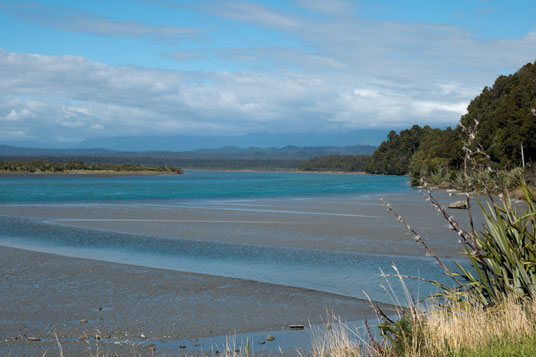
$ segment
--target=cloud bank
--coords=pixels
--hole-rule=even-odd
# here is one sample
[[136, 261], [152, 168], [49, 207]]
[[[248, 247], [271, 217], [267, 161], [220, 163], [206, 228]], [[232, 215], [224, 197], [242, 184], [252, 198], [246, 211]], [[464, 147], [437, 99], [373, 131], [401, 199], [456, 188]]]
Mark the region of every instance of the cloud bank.
[[[180, 63], [212, 59], [237, 63], [245, 69], [239, 71], [160, 69], [135, 66], [114, 66], [71, 55], [46, 55], [0, 51], [0, 141], [19, 140], [48, 140], [64, 143], [75, 143], [89, 137], [128, 135], [233, 135], [257, 132], [309, 132], [340, 131], [363, 128], [403, 128], [416, 124], [436, 126], [455, 125], [471, 99], [500, 74], [536, 59], [536, 31], [522, 37], [504, 40], [477, 39], [465, 30], [451, 26], [420, 23], [400, 23], [368, 20], [351, 13], [352, 3], [341, 0], [328, 3], [316, 0], [295, 3], [308, 13], [290, 14], [249, 2], [227, 1], [210, 10], [216, 16], [286, 34], [303, 45], [291, 48], [270, 46], [171, 50], [160, 54]], [[18, 8], [18, 16], [66, 31], [81, 31], [118, 36], [166, 38], [177, 39], [192, 33], [175, 27], [152, 27], [134, 22], [113, 23], [110, 19], [87, 16], [52, 24], [53, 20], [35, 20]]]

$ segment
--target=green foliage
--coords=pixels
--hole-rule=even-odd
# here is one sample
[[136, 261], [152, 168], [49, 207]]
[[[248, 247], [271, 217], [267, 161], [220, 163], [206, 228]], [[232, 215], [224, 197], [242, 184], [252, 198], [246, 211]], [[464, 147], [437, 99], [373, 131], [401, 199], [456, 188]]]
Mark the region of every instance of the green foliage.
[[423, 334], [421, 322], [414, 314], [411, 309], [406, 309], [400, 318], [393, 322], [383, 322], [378, 325], [381, 335], [386, 338], [387, 344], [387, 349], [383, 354], [390, 356], [400, 356], [413, 355], [413, 352], [421, 350], [423, 339]]
[[[431, 184], [432, 176], [437, 176], [435, 181], [444, 181], [445, 178], [452, 177], [450, 172], [456, 171], [460, 168], [463, 161], [462, 142], [461, 144], [459, 129], [452, 130], [449, 126], [446, 130], [436, 129], [430, 129], [423, 133], [421, 143], [410, 160], [409, 171], [412, 185], [420, 184], [421, 178]], [[438, 180], [441, 176], [444, 180]]]
[[[94, 156], [0, 156], [0, 160], [6, 162], [16, 161], [20, 162], [39, 161], [47, 161], [53, 163], [66, 163], [70, 161], [82, 161], [86, 164], [94, 164], [119, 165], [126, 164], [131, 165], [154, 166], [183, 167], [188, 168], [211, 169], [244, 169], [267, 170], [292, 170], [297, 168], [304, 159], [262, 158], [235, 158], [231, 156], [227, 158], [221, 157], [194, 157], [174, 156], [172, 152], [169, 156], [152, 156], [147, 153], [129, 153], [129, 155], [123, 156], [112, 156], [108, 155]], [[139, 155], [150, 155], [148, 156], [137, 156]]]
[[[442, 209], [431, 195], [427, 199], [438, 209], [445, 214], [451, 228], [458, 232], [464, 243], [463, 251], [471, 263], [469, 269], [457, 263], [457, 272], [445, 267], [446, 273], [456, 280], [457, 285], [451, 286], [435, 283], [443, 291], [432, 298], [446, 298], [438, 307], [454, 317], [466, 308], [487, 312], [499, 310], [504, 307], [504, 302], [513, 301], [522, 306], [532, 306], [536, 298], [536, 197], [522, 179], [521, 184], [527, 208], [522, 211], [511, 203], [509, 196], [502, 196], [502, 204], [488, 203], [487, 208], [480, 204], [486, 223], [482, 232], [466, 232]], [[508, 339], [508, 333], [500, 335], [493, 341], [477, 349], [455, 348], [446, 339], [440, 350], [434, 349], [436, 345], [427, 343], [426, 339], [431, 337], [426, 314], [419, 314], [417, 308], [413, 305], [396, 321], [388, 320], [378, 326], [386, 341], [383, 355], [394, 356], [425, 356], [429, 355], [474, 356], [500, 355], [505, 356], [515, 355], [524, 356], [534, 355], [536, 351], [536, 339], [529, 334], [527, 339], [522, 335]], [[511, 316], [522, 323], [532, 324], [536, 317], [532, 308], [527, 308], [523, 319], [517, 312], [507, 316]], [[432, 253], [441, 265], [441, 260]]]
[[372, 155], [366, 168], [366, 172], [377, 174], [410, 175], [415, 184], [418, 182], [421, 175], [427, 175], [434, 171], [437, 167], [448, 168], [454, 166], [459, 166], [461, 162], [461, 143], [458, 139], [458, 134], [459, 130], [452, 130], [450, 127], [445, 130], [437, 129], [433, 129], [428, 126], [422, 128], [415, 124], [410, 130], [402, 130], [399, 135], [392, 131], [388, 134], [388, 141], [384, 141]]
[[511, 357], [515, 356], [520, 357], [536, 356], [536, 337], [528, 337], [518, 341], [512, 341], [511, 339], [507, 338], [498, 339], [495, 341], [477, 349], [469, 349], [465, 348], [454, 351], [447, 355], [453, 357], [486, 357], [490, 356], [499, 357]]
[[354, 172], [364, 171], [366, 165], [370, 157], [366, 155], [329, 155], [331, 156], [316, 157], [301, 163], [298, 169], [302, 171], [331, 171]]
[[82, 171], [86, 172], [100, 172], [104, 171], [109, 172], [145, 172], [168, 173], [174, 173], [183, 174], [183, 169], [176, 167], [139, 165], [125, 164], [89, 164], [79, 161], [70, 161], [63, 163], [57, 163], [37, 160], [26, 162], [20, 161], [0, 162], [0, 172], [19, 172], [34, 173], [38, 172], [45, 173], [56, 173]]
[[534, 64], [528, 63], [512, 75], [498, 77], [492, 88], [485, 87], [480, 95], [473, 99], [468, 107], [468, 113], [461, 118], [460, 122], [466, 126], [475, 119], [480, 122], [477, 140], [482, 146], [493, 162], [499, 163], [502, 168], [510, 168], [521, 165], [520, 143], [523, 142], [525, 158], [527, 162], [536, 160], [536, 117], [533, 112], [536, 107], [536, 61]]
[[[475, 119], [479, 122], [478, 129], [474, 142], [478, 142], [483, 153], [489, 156], [492, 168], [505, 172], [521, 165], [521, 142], [523, 146], [525, 162], [529, 164], [536, 161], [536, 63], [526, 65], [512, 75], [498, 77], [492, 88], [485, 87], [480, 95], [472, 100], [468, 107], [468, 113], [461, 117], [460, 124], [466, 127], [471, 127]], [[410, 129], [401, 131], [399, 135], [392, 131], [387, 138], [372, 155], [366, 169], [368, 173], [383, 174], [410, 174], [410, 180], [413, 185], [420, 184], [421, 180], [428, 182], [435, 175], [440, 174], [454, 179], [452, 172], [462, 170], [464, 154], [461, 127], [454, 129], [449, 128], [445, 130], [414, 126]]]
[[473, 234], [477, 249], [476, 251], [466, 246], [464, 252], [470, 260], [472, 269], [466, 269], [458, 264], [459, 274], [467, 284], [459, 288], [463, 297], [484, 305], [495, 304], [511, 296], [522, 298], [530, 297], [536, 299], [536, 197], [527, 187], [524, 181], [522, 187], [527, 205], [527, 210], [523, 212], [513, 205], [508, 197], [502, 200], [502, 205], [489, 204], [487, 209], [481, 206], [486, 222], [483, 232]]
[[374, 174], [399, 175], [408, 174], [410, 162], [411, 158], [418, 148], [423, 137], [423, 133], [432, 130], [427, 126], [423, 128], [415, 124], [411, 129], [403, 130], [398, 134], [392, 130], [388, 135], [388, 140], [383, 142], [373, 153], [366, 167], [366, 172]]

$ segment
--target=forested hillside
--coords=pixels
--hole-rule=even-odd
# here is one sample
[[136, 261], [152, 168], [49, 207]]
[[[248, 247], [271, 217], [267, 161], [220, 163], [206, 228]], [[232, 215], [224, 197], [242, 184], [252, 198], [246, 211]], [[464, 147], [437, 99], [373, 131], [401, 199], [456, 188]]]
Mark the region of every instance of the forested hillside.
[[491, 157], [492, 161], [499, 163], [503, 167], [521, 166], [521, 155], [520, 144], [523, 143], [525, 160], [536, 161], [536, 62], [524, 66], [513, 75], [505, 76], [499, 76], [492, 88], [485, 87], [481, 94], [471, 101], [468, 107], [468, 113], [461, 118], [461, 123], [466, 126], [471, 125], [474, 118], [480, 122], [477, 134], [477, 139]]
[[314, 157], [334, 155], [367, 155], [372, 153], [375, 147], [367, 145], [360, 145], [339, 147], [325, 146], [305, 147], [289, 146], [281, 148], [239, 148], [230, 146], [217, 149], [203, 149], [181, 152], [159, 151], [135, 152], [117, 151], [101, 149], [58, 149], [24, 148], [0, 145], [0, 161], [45, 161], [57, 163], [65, 163], [73, 161], [82, 161], [89, 164], [120, 164], [166, 166], [207, 169], [218, 169], [295, 170], [304, 161]]
[[411, 129], [403, 130], [398, 135], [395, 131], [391, 131], [388, 135], [388, 140], [383, 142], [374, 152], [369, 161], [366, 167], [367, 173], [393, 175], [403, 175], [408, 173], [410, 162], [413, 155], [419, 147], [421, 141], [425, 136], [427, 131], [432, 130], [428, 127], [422, 128], [415, 124]]
[[[478, 122], [473, 142], [478, 143], [490, 158], [490, 164], [496, 169], [511, 169], [522, 165], [521, 144], [523, 144], [525, 162], [531, 165], [536, 159], [536, 63], [526, 65], [512, 75], [498, 77], [492, 88], [485, 87], [481, 94], [472, 100], [468, 107], [468, 113], [460, 118], [460, 122], [463, 126], [472, 128]], [[417, 184], [421, 177], [427, 177], [440, 171], [446, 175], [453, 174], [460, 169], [463, 163], [462, 142], [467, 135], [460, 126], [454, 129], [433, 129], [427, 126], [423, 128], [416, 125], [410, 129], [403, 130], [398, 134], [392, 130], [386, 139], [373, 154], [366, 168], [366, 172], [378, 174], [410, 174], [412, 183]]]
[[355, 172], [364, 171], [366, 165], [370, 157], [366, 155], [331, 155], [329, 156], [319, 157], [313, 158], [304, 162], [299, 166], [299, 170], [304, 171], [330, 171]]

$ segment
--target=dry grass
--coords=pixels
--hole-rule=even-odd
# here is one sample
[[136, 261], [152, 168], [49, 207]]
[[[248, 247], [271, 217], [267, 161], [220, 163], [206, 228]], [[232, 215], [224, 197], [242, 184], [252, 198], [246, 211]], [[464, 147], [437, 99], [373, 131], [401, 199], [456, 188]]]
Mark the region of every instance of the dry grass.
[[312, 352], [313, 356], [327, 356], [334, 357], [357, 356], [363, 356], [363, 351], [369, 344], [362, 335], [362, 331], [351, 328], [337, 317], [331, 316], [329, 322], [322, 327], [312, 329]]
[[336, 357], [357, 356], [406, 356], [410, 357], [445, 356], [459, 351], [478, 350], [499, 341], [508, 341], [511, 345], [536, 337], [536, 300], [523, 301], [510, 299], [491, 309], [470, 307], [429, 305], [426, 309], [417, 310], [411, 325], [412, 332], [406, 335], [407, 340], [401, 342], [398, 349], [384, 341], [376, 345], [373, 340], [363, 341], [366, 334], [360, 333], [337, 320], [331, 324], [332, 328], [315, 333], [313, 344], [313, 356], [318, 357], [332, 356]]
[[424, 350], [428, 356], [430, 352], [442, 355], [449, 351], [462, 349], [477, 349], [501, 339], [505, 339], [513, 343], [518, 342], [532, 336], [536, 336], [536, 300], [528, 300], [524, 303], [520, 300], [510, 299], [497, 306], [489, 309], [470, 307], [453, 306], [451, 310], [443, 307], [429, 310], [421, 317], [423, 321]]

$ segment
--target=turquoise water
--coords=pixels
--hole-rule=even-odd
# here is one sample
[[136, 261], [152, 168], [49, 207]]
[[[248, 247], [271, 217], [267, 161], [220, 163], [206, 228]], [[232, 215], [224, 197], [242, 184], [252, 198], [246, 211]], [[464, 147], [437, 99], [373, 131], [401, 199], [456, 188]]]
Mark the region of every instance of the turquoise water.
[[[393, 274], [393, 263], [403, 274], [450, 283], [445, 278], [440, 267], [430, 258], [401, 256], [382, 254], [368, 254], [274, 246], [191, 240], [115, 232], [29, 221], [25, 219], [0, 216], [0, 245], [75, 257], [94, 259], [120, 263], [244, 279], [327, 292], [364, 299], [369, 296], [376, 301], [392, 303], [391, 299], [382, 286], [386, 284], [386, 278], [382, 277], [380, 269], [387, 274]], [[407, 280], [406, 284], [416, 298], [424, 298], [437, 290], [434, 286], [421, 283], [415, 280]], [[404, 294], [396, 278], [388, 278], [399, 298]], [[445, 263], [454, 266], [453, 261], [446, 259]]]
[[[259, 240], [259, 244], [244, 244], [195, 240], [184, 237], [165, 237], [68, 226], [41, 219], [0, 216], [0, 245], [71, 256], [183, 271], [231, 277], [298, 287], [362, 298], [365, 290], [374, 300], [390, 302], [380, 285], [385, 282], [379, 275], [379, 268], [392, 273], [391, 264], [395, 264], [406, 274], [442, 280], [441, 270], [428, 258], [308, 249], [272, 246], [269, 241]], [[183, 175], [141, 176], [0, 176], [0, 204], [22, 203], [29, 209], [45, 205], [52, 210], [55, 204], [68, 207], [72, 203], [96, 208], [102, 203], [128, 211], [132, 206], [158, 201], [158, 207], [171, 207], [184, 200], [208, 203], [210, 199], [225, 200], [248, 199], [275, 199], [283, 208], [298, 199], [305, 209], [315, 205], [317, 200], [303, 200], [299, 197], [328, 196], [340, 204], [348, 204], [346, 197], [377, 195], [383, 193], [413, 193], [407, 182], [407, 177], [266, 172], [188, 171]], [[272, 207], [247, 207], [234, 210], [239, 217], [244, 217], [252, 211], [263, 215], [283, 212]], [[321, 215], [349, 216], [338, 212], [325, 210], [321, 212], [300, 212], [316, 219]], [[411, 281], [407, 283], [422, 297], [432, 291], [428, 288], [420, 287]], [[217, 236], [221, 232], [216, 224], [214, 228], [200, 227], [209, 230], [207, 237]], [[307, 239], [306, 233], [301, 232], [292, 239]], [[195, 208], [215, 210], [212, 204]], [[249, 234], [258, 235], [263, 233], [253, 230]]]
[[384, 176], [264, 172], [189, 171], [182, 175], [136, 176], [103, 176], [99, 177], [75, 175], [41, 176], [0, 176], [0, 202], [43, 202], [148, 200], [163, 199], [258, 198], [344, 194], [367, 194], [389, 192], [411, 192], [405, 176]]

